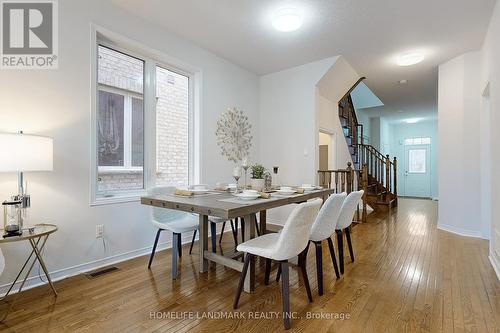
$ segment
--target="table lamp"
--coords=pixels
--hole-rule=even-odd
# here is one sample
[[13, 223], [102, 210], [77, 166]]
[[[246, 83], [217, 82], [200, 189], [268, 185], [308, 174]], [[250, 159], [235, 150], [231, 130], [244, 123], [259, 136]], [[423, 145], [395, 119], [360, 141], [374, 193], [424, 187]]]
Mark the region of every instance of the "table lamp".
[[24, 177], [23, 172], [38, 171], [53, 171], [53, 138], [25, 134], [21, 133], [0, 133], [0, 172], [18, 172], [18, 193], [10, 198], [12, 201], [21, 202], [21, 208], [26, 208], [30, 207], [30, 196], [27, 192], [24, 186]]

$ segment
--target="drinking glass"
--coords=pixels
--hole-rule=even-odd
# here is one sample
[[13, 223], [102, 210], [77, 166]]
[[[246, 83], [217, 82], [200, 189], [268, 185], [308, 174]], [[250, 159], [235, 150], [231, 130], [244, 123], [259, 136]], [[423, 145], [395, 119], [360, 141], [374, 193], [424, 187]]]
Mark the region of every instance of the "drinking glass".
[[235, 166], [235, 168], [233, 170], [233, 177], [236, 181], [236, 186], [235, 193], [238, 193], [238, 182], [240, 178], [241, 174], [241, 168], [239, 166]]

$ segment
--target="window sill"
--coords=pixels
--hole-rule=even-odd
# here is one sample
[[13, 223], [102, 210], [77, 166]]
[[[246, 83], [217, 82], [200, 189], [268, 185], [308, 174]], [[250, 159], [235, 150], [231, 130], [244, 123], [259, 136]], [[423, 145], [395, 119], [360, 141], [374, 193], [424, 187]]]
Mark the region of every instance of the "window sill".
[[143, 173], [143, 168], [131, 168], [115, 167], [117, 168], [109, 167], [99, 167], [98, 170], [98, 174], [138, 174]]
[[111, 195], [113, 196], [99, 197], [95, 198], [91, 201], [90, 206], [96, 206], [125, 203], [138, 202], [140, 202], [141, 195], [142, 196], [146, 195], [148, 193], [145, 191], [140, 191], [142, 192], [137, 192], [125, 194], [119, 195], [121, 194]]

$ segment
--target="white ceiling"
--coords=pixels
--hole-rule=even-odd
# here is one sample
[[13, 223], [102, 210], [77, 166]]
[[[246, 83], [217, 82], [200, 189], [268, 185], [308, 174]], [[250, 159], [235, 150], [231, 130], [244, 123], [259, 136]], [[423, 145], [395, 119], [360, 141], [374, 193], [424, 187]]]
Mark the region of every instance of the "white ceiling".
[[[149, 21], [159, 25], [257, 74], [265, 74], [328, 57], [342, 54], [360, 74], [369, 78], [364, 82], [385, 103], [384, 107], [371, 110], [372, 114], [393, 117], [430, 117], [437, 109], [437, 65], [460, 54], [480, 48], [496, 0], [291, 0], [110, 0], [115, 4]], [[286, 33], [275, 31], [271, 24], [271, 16], [278, 9], [291, 4], [305, 11], [305, 23], [299, 31]], [[399, 67], [395, 65], [394, 55], [416, 49], [426, 51], [425, 62], [409, 67]], [[403, 79], [409, 80], [407, 85], [401, 87], [397, 82]]]

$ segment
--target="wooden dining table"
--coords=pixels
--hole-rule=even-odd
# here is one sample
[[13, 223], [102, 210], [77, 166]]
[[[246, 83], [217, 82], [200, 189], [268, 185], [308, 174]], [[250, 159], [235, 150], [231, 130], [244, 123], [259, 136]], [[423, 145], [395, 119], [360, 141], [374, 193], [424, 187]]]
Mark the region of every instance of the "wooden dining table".
[[[216, 191], [190, 196], [183, 196], [172, 194], [141, 196], [141, 203], [145, 205], [188, 212], [199, 215], [199, 271], [203, 273], [207, 272], [209, 261], [217, 263], [241, 272], [244, 264], [237, 258], [242, 254], [237, 252], [226, 255], [215, 253], [208, 251], [208, 228], [209, 216], [217, 217], [225, 219], [244, 218], [245, 233], [250, 239], [255, 237], [257, 216], [259, 213], [259, 227], [261, 234], [267, 233], [266, 220], [266, 212], [270, 209], [303, 202], [315, 198], [327, 199], [330, 194], [334, 193], [334, 189], [320, 189], [289, 196], [281, 196], [273, 192], [270, 198], [247, 201], [239, 199], [230, 193]], [[244, 290], [249, 293], [255, 291], [255, 262], [252, 258], [245, 281]]]

